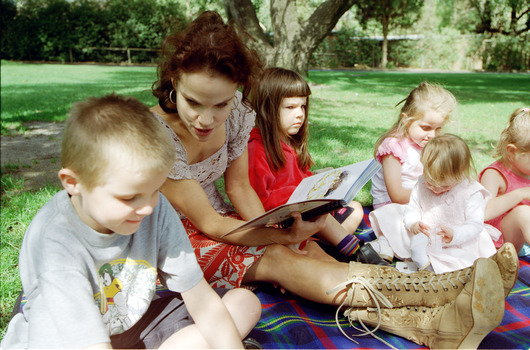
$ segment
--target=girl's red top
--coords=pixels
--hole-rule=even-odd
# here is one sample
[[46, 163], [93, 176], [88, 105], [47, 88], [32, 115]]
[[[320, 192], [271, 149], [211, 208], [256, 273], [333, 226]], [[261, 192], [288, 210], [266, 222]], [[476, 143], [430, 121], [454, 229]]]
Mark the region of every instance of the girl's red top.
[[298, 157], [294, 149], [282, 141], [282, 149], [283, 155], [286, 161], [284, 167], [276, 171], [268, 164], [263, 141], [259, 128], [254, 128], [251, 132], [248, 145], [249, 163], [249, 176], [251, 185], [255, 190], [263, 204], [266, 211], [286, 203], [293, 192], [298, 185], [304, 178], [312, 175], [312, 172], [308, 169], [301, 169], [298, 161]]

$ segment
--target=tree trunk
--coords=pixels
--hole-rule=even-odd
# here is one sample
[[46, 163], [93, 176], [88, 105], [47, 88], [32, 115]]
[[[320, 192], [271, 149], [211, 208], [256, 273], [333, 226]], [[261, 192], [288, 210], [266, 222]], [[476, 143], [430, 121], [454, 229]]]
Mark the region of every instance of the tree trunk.
[[306, 77], [311, 55], [330, 32], [344, 13], [354, 4], [357, 0], [327, 0], [318, 6], [310, 17], [306, 20], [300, 21], [295, 1], [289, 0], [270, 0], [272, 44], [261, 28], [254, 8], [250, 0], [223, 0], [228, 19], [236, 24], [250, 36], [246, 38], [247, 44], [256, 51], [266, 66], [277, 66], [294, 70]]
[[382, 45], [382, 56], [380, 64], [380, 68], [382, 69], [386, 69], [388, 60], [388, 42], [389, 24], [389, 20], [388, 16], [384, 15], [383, 14], [382, 21], [383, 38]]

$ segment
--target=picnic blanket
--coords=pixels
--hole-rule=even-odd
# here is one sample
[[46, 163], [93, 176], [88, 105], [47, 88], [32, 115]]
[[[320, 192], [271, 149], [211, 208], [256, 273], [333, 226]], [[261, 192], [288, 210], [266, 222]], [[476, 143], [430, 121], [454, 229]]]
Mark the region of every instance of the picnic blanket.
[[[388, 346], [370, 335], [354, 338], [360, 344], [355, 344], [344, 336], [338, 328], [335, 318], [336, 307], [311, 302], [289, 293], [284, 294], [270, 285], [263, 284], [255, 291], [262, 304], [262, 317], [249, 336], [255, 339], [266, 349], [350, 349], [354, 348], [367, 349], [388, 349]], [[501, 324], [482, 341], [479, 349], [523, 349], [528, 350], [530, 346], [530, 257], [520, 258], [520, 269], [517, 283], [506, 300], [504, 317]], [[374, 333], [397, 349], [427, 349], [403, 338], [379, 330]], [[366, 215], [358, 233], [364, 238], [370, 241], [371, 231]], [[358, 333], [340, 313], [340, 327], [349, 335]]]
[[[335, 318], [336, 307], [311, 302], [289, 293], [284, 294], [269, 284], [261, 284], [255, 291], [262, 304], [262, 318], [248, 336], [255, 339], [266, 349], [385, 349], [389, 347], [370, 335], [354, 338], [360, 344], [355, 344], [344, 336], [338, 328]], [[530, 256], [520, 258], [520, 267], [518, 279], [506, 301], [505, 312], [501, 325], [488, 335], [479, 346], [480, 349], [530, 349]], [[427, 349], [405, 339], [380, 330], [374, 333], [397, 349]], [[370, 209], [365, 209], [365, 215], [357, 233], [362, 239], [368, 241], [374, 238], [367, 215]], [[357, 332], [350, 327], [348, 321], [344, 318], [340, 318], [340, 327], [350, 336]], [[12, 313], [21, 312], [26, 299], [21, 292]], [[168, 292], [166, 288], [160, 285], [156, 293], [162, 295]]]

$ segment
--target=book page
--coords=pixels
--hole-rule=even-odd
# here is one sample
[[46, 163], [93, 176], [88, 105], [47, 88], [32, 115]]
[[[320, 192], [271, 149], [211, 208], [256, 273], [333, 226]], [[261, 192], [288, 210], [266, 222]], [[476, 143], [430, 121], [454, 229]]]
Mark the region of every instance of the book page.
[[311, 200], [300, 203], [286, 204], [273, 209], [264, 214], [253, 219], [233, 230], [223, 235], [223, 236], [249, 228], [261, 226], [273, 226], [291, 217], [291, 212], [298, 212], [302, 213], [320, 206], [327, 204], [332, 201], [325, 199], [320, 199], [318, 200]]
[[[356, 194], [359, 189], [370, 179], [378, 168], [379, 163], [372, 159], [369, 159], [364, 161], [328, 171], [311, 176], [302, 180], [289, 199], [288, 204], [314, 199], [325, 199], [346, 200], [348, 195], [354, 190]], [[371, 171], [376, 167], [375, 171]]]

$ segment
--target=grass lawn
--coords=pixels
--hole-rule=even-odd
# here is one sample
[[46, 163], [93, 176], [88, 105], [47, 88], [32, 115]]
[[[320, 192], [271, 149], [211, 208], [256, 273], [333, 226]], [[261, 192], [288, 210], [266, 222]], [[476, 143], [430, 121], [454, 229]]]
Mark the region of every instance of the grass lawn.
[[[394, 108], [418, 83], [425, 80], [442, 84], [455, 95], [459, 103], [458, 112], [444, 130], [461, 135], [471, 147], [477, 169], [481, 169], [493, 161], [490, 152], [512, 111], [519, 107], [530, 105], [530, 74], [450, 73], [435, 73], [348, 71], [310, 71], [309, 78], [313, 93], [310, 105], [310, 150], [316, 162], [315, 168], [340, 166], [372, 157], [375, 139], [393, 124], [399, 113], [399, 108]], [[91, 96], [99, 96], [112, 92], [135, 96], [148, 105], [157, 103], [149, 90], [156, 77], [156, 69], [152, 67], [103, 66], [91, 65], [27, 64], [1, 61], [1, 135], [24, 132], [24, 122], [36, 120], [41, 121], [63, 121], [72, 102]], [[1, 282], [0, 323], [2, 338], [15, 299], [21, 288], [18, 272], [17, 258], [24, 231], [35, 213], [59, 188], [48, 187], [32, 192], [22, 191], [23, 179], [14, 178], [6, 173], [8, 169], [2, 169], [1, 210]], [[364, 188], [356, 198], [364, 204], [370, 204], [371, 200], [368, 188]]]

